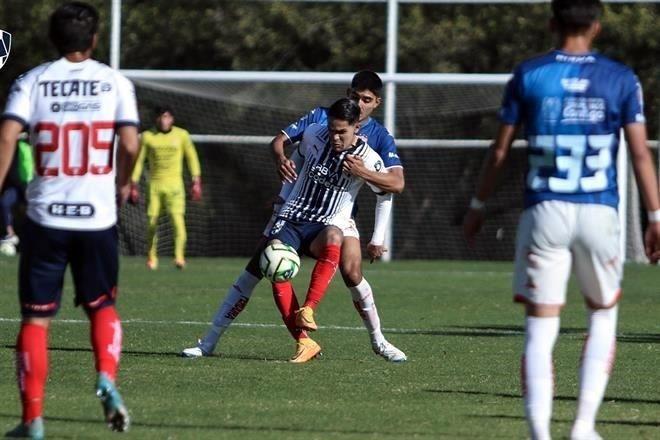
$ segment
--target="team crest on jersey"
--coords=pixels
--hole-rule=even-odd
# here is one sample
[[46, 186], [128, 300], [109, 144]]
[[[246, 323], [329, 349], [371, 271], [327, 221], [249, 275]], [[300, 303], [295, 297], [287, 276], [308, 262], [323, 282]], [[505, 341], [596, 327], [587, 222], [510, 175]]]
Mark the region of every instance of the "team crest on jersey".
[[11, 47], [11, 42], [12, 38], [10, 33], [0, 29], [0, 68], [2, 68], [6, 62], [9, 56]]

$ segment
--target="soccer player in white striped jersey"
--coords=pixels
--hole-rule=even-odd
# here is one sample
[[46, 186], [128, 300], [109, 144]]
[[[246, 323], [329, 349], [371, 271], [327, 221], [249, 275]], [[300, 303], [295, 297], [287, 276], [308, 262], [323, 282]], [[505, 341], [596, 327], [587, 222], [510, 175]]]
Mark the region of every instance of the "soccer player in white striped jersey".
[[[92, 346], [97, 371], [96, 394], [101, 399], [106, 421], [112, 430], [125, 431], [129, 424], [129, 415], [115, 384], [119, 366], [122, 338], [121, 323], [115, 308], [118, 270], [117, 200], [126, 201], [130, 188], [130, 172], [138, 151], [138, 114], [133, 84], [120, 73], [90, 58], [98, 40], [98, 11], [87, 3], [71, 2], [58, 7], [50, 18], [50, 38], [61, 55], [60, 59], [40, 65], [17, 79], [10, 92], [0, 126], [0, 187], [14, 154], [17, 136], [27, 126], [35, 149], [36, 175], [27, 188], [28, 207], [19, 270], [19, 296], [22, 320], [16, 343], [16, 364], [23, 410], [21, 423], [6, 435], [10, 437], [44, 438], [43, 404], [48, 368], [47, 342], [50, 322], [59, 309], [66, 267], [70, 266], [75, 288], [75, 304], [82, 306], [90, 321]], [[118, 151], [115, 155], [114, 140], [117, 133], [119, 138]]]
[[[369, 71], [361, 71], [355, 74], [347, 94], [358, 101], [361, 110], [359, 133], [381, 157], [386, 173], [367, 171], [359, 158], [350, 156], [343, 162], [347, 172], [355, 174], [388, 193], [400, 193], [405, 185], [403, 167], [398, 155], [394, 140], [384, 127], [370, 116], [381, 103], [382, 82], [376, 73]], [[352, 220], [348, 227], [343, 230], [344, 239], [341, 251], [340, 270], [346, 286], [350, 289], [354, 305], [368, 331], [372, 349], [378, 355], [391, 362], [401, 362], [407, 359], [405, 353], [389, 342], [382, 333], [380, 318], [370, 284], [362, 275], [362, 258], [359, 230]], [[197, 357], [210, 355], [226, 330], [247, 305], [254, 289], [263, 276], [260, 272], [258, 262], [266, 241], [264, 237], [246, 267], [231, 287], [215, 313], [212, 325], [197, 346], [184, 349], [181, 354], [185, 357]], [[280, 193], [280, 204], [275, 204], [273, 216], [262, 234], [267, 236], [281, 206], [281, 200], [286, 198], [297, 176], [296, 169], [300, 167], [300, 157], [295, 151], [289, 159], [284, 154], [284, 145], [300, 142], [305, 129], [312, 124], [327, 125], [327, 108], [318, 107], [291, 124], [272, 140], [280, 176], [284, 184]], [[366, 248], [370, 258], [375, 259], [387, 251], [383, 244], [392, 200], [376, 205], [374, 232]]]
[[[364, 168], [374, 172], [386, 172], [381, 158], [357, 133], [360, 110], [358, 104], [348, 98], [341, 98], [328, 109], [328, 125], [312, 124], [305, 130], [297, 151], [302, 160], [299, 174], [269, 234], [270, 243], [277, 242], [285, 243], [317, 259], [312, 275], [305, 302], [300, 309], [290, 281], [272, 284], [275, 301], [287, 328], [297, 341], [296, 352], [290, 362], [301, 363], [310, 360], [320, 352], [320, 346], [300, 330], [315, 331], [317, 327], [314, 317], [314, 311], [323, 297], [339, 263], [343, 235], [342, 231], [348, 227], [351, 221], [351, 215], [358, 192], [365, 182], [361, 177], [345, 172], [344, 163], [349, 156], [361, 158]], [[383, 193], [379, 188], [371, 186], [376, 193]]]

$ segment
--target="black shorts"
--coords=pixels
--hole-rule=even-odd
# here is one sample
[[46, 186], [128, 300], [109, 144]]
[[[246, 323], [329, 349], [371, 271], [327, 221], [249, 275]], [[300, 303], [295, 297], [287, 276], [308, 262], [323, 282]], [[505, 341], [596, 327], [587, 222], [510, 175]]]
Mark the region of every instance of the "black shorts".
[[96, 309], [114, 304], [117, 291], [118, 267], [118, 235], [116, 226], [103, 230], [96, 231], [62, 230], [42, 226], [28, 219], [22, 237], [22, 248], [19, 269], [19, 298], [21, 306], [21, 312], [24, 317], [50, 317], [56, 314], [60, 305], [64, 278], [66, 267], [70, 263], [75, 289], [75, 306], [82, 305], [87, 309]]

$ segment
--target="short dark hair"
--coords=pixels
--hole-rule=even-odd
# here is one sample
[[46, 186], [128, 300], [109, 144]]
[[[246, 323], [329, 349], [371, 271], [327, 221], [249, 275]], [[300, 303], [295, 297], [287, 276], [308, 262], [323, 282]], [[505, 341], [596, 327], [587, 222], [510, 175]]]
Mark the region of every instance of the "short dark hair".
[[328, 116], [331, 118], [347, 121], [351, 125], [352, 125], [359, 121], [360, 111], [359, 105], [355, 101], [348, 98], [341, 98], [331, 105], [328, 111]]
[[170, 106], [166, 104], [161, 104], [163, 105], [159, 105], [154, 108], [154, 112], [156, 117], [159, 117], [165, 113], [169, 113], [173, 116], [174, 116], [174, 112], [171, 106]]
[[369, 90], [377, 96], [380, 96], [383, 85], [381, 78], [375, 72], [368, 70], [363, 70], [356, 73], [353, 77], [351, 84], [351, 89], [358, 91]]
[[94, 35], [98, 32], [99, 22], [99, 15], [97, 10], [92, 6], [88, 4], [80, 2], [71, 2], [62, 5], [55, 10], [50, 18], [49, 37], [61, 55], [81, 51], [86, 51], [92, 47]]
[[552, 4], [553, 18], [560, 31], [565, 32], [578, 32], [590, 27], [593, 23], [599, 19], [603, 12], [603, 6], [600, 0], [552, 0]]

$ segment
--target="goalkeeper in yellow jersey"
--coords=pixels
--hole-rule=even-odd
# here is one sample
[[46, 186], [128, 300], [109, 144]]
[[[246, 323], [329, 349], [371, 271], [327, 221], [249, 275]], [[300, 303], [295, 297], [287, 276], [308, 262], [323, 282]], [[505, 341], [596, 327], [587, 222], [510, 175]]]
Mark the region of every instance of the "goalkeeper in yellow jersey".
[[131, 201], [135, 204], [139, 199], [138, 185], [146, 158], [150, 171], [148, 190], [149, 194], [147, 211], [148, 219], [148, 256], [147, 265], [149, 269], [154, 270], [158, 267], [156, 226], [163, 207], [170, 216], [174, 231], [175, 264], [180, 270], [185, 267], [184, 251], [186, 242], [186, 231], [184, 219], [185, 207], [185, 191], [183, 177], [183, 161], [185, 157], [192, 179], [191, 198], [194, 202], [200, 200], [202, 194], [200, 165], [197, 153], [188, 131], [174, 125], [174, 115], [171, 108], [164, 106], [156, 109], [155, 127], [142, 133], [140, 151], [132, 176]]

